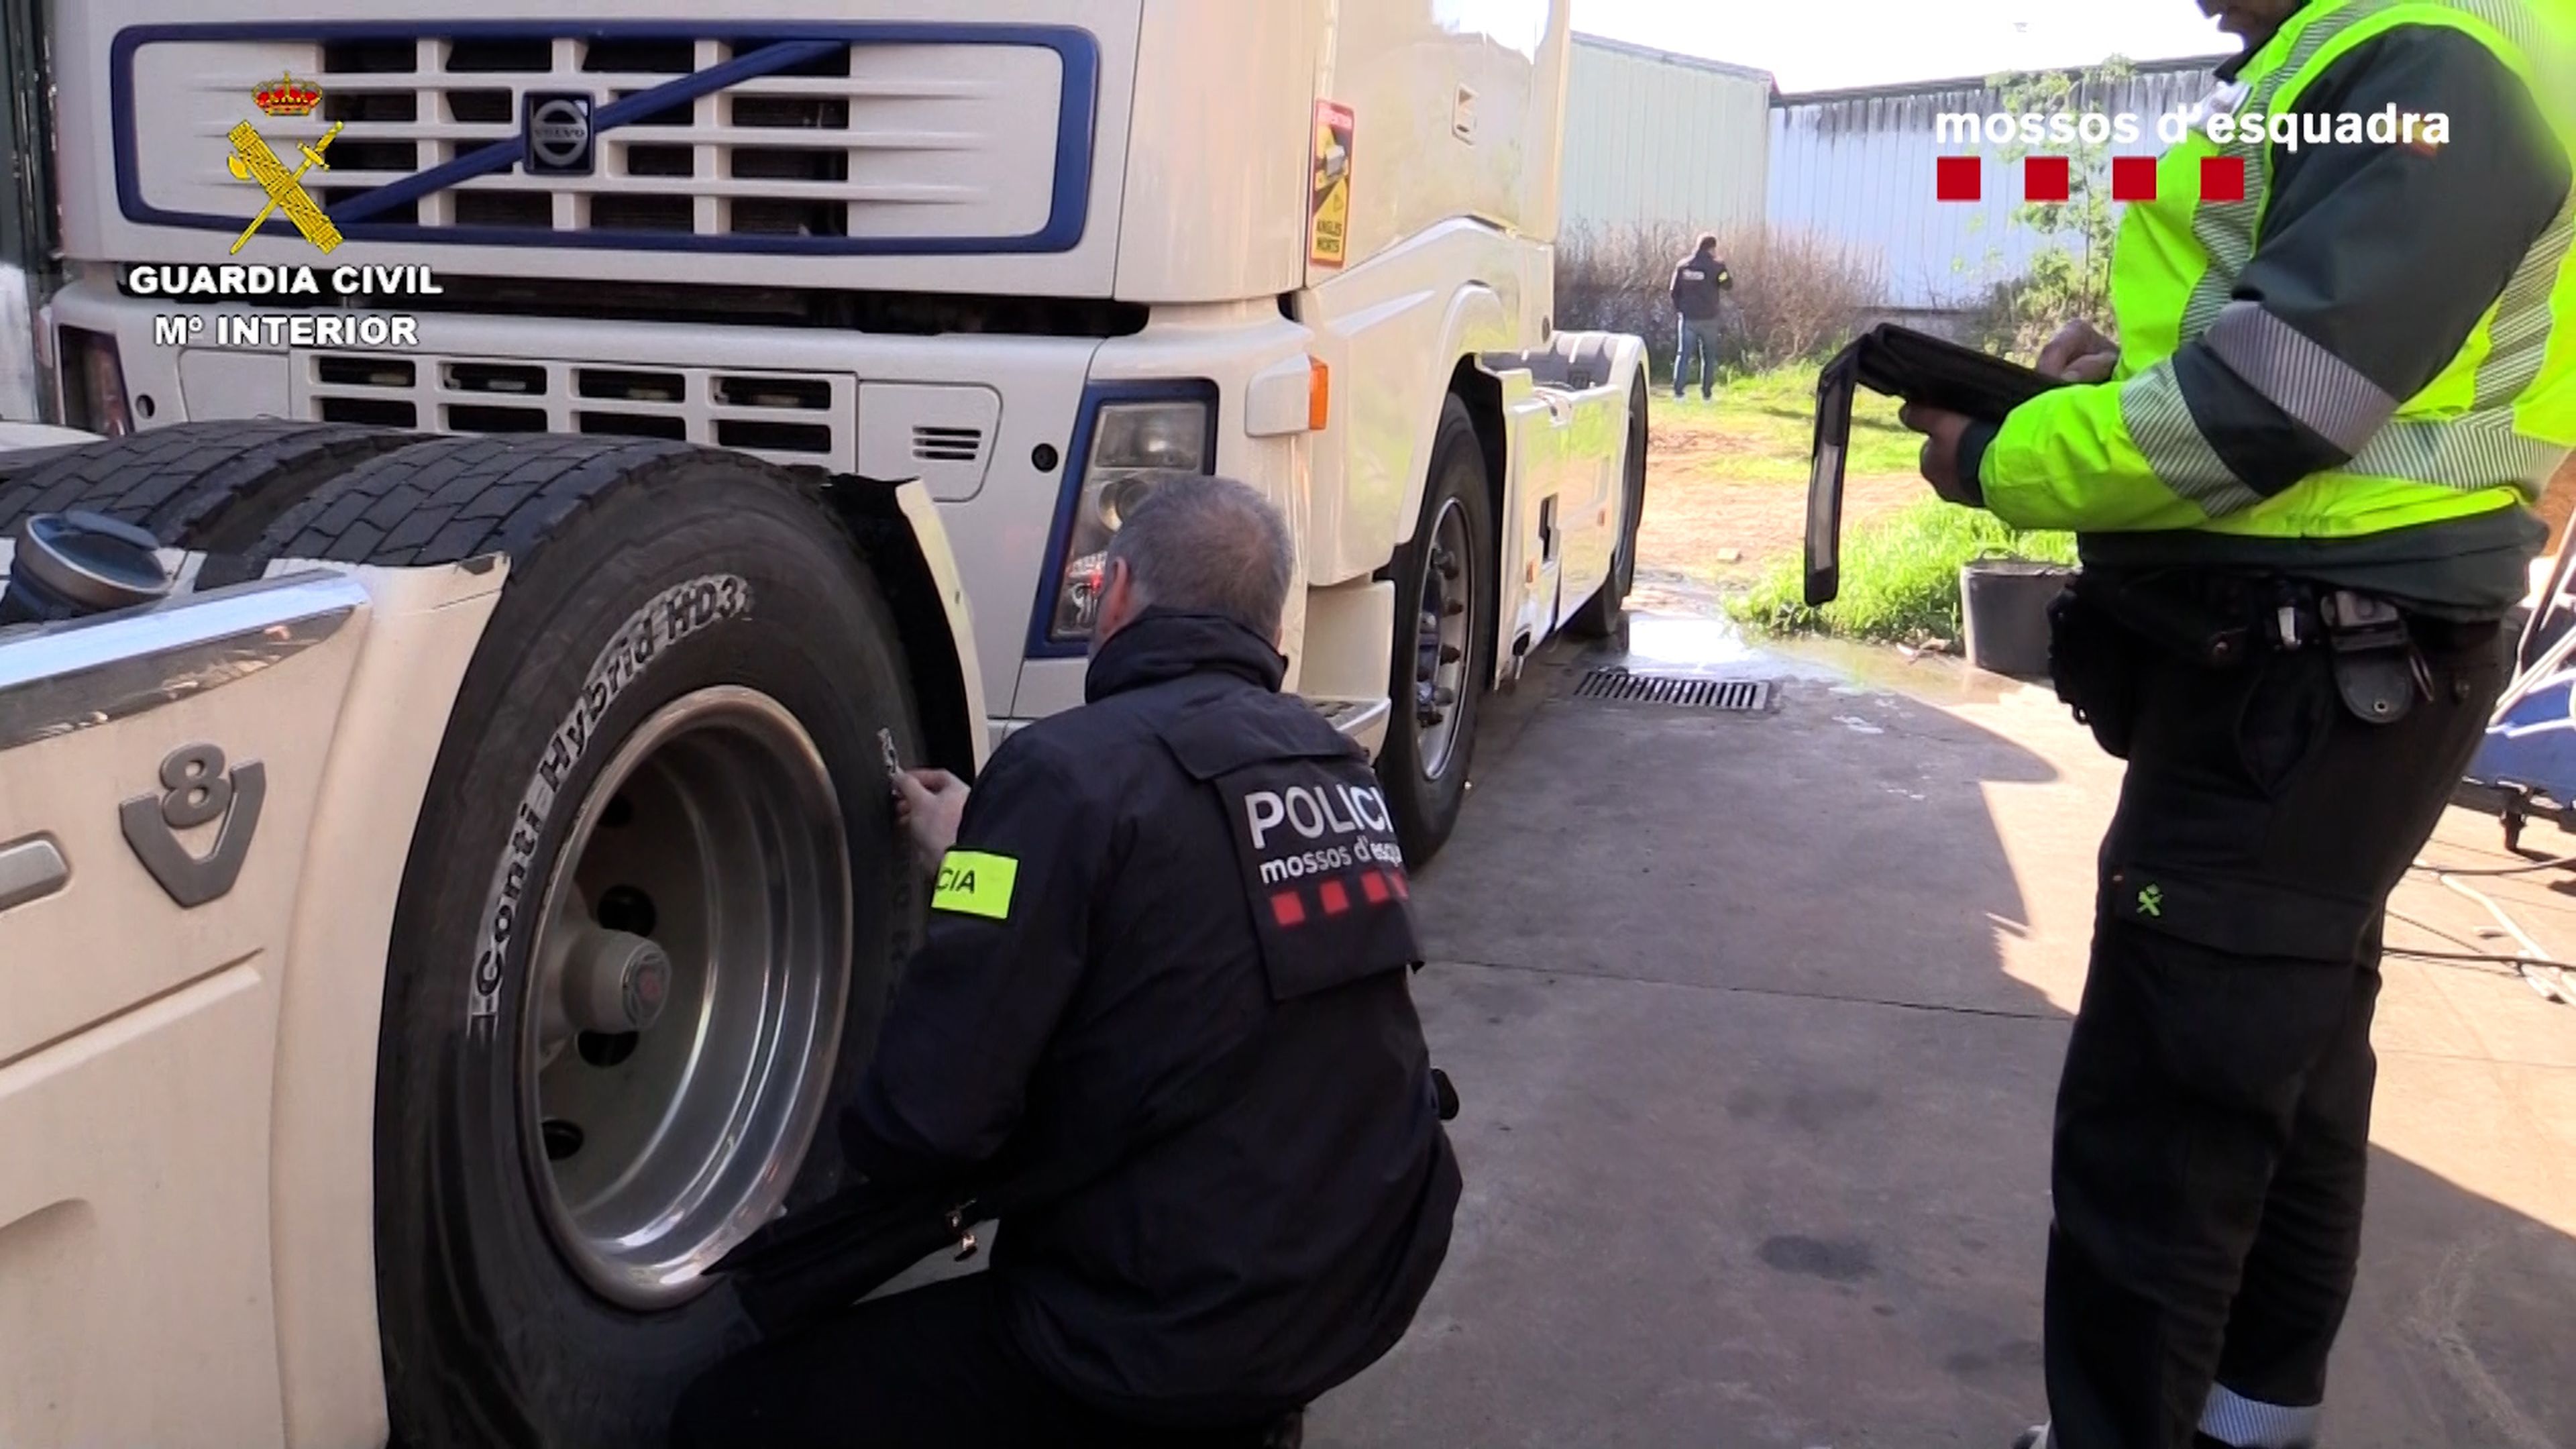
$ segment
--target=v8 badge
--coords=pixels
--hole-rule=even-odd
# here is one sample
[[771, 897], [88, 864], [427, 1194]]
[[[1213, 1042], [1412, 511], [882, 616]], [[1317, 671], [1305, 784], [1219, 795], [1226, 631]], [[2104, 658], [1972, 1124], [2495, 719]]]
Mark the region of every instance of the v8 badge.
[[[163, 760], [158, 774], [165, 793], [126, 800], [120, 807], [120, 822], [125, 840], [147, 870], [178, 905], [189, 910], [226, 895], [236, 883], [259, 822], [265, 795], [265, 772], [262, 762], [246, 762], [228, 771], [222, 750], [203, 743], [184, 746]], [[201, 857], [190, 854], [177, 833], [220, 821], [221, 827], [210, 853]]]

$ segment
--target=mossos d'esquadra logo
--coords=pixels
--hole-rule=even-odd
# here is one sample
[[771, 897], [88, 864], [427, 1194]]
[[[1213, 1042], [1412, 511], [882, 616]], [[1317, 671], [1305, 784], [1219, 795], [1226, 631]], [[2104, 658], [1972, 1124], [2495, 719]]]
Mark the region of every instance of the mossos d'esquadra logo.
[[[343, 126], [335, 121], [318, 141], [297, 147], [301, 160], [291, 171], [249, 120], [235, 125], [228, 135], [233, 152], [227, 163], [234, 178], [255, 184], [267, 198], [230, 250], [237, 255], [274, 213], [281, 210], [307, 240], [327, 254], [343, 240], [338, 228], [304, 186], [302, 178], [311, 168], [329, 169], [324, 153]], [[271, 118], [300, 120], [311, 115], [322, 102], [321, 89], [288, 73], [261, 86], [252, 96], [257, 108]]]

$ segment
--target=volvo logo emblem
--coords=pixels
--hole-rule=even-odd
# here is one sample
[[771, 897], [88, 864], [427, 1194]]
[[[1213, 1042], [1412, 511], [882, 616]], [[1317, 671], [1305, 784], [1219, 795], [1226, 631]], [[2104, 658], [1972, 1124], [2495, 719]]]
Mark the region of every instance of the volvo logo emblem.
[[593, 97], [586, 94], [560, 93], [529, 93], [525, 98], [525, 171], [535, 175], [587, 175], [594, 169]]

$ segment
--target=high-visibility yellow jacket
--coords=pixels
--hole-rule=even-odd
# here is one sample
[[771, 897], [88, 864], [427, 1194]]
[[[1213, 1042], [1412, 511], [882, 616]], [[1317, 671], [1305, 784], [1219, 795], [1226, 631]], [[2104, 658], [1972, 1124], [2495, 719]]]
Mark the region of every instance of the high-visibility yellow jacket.
[[2130, 204], [2119, 235], [2112, 289], [2122, 356], [2112, 382], [2061, 389], [2015, 411], [2000, 428], [1973, 430], [1962, 455], [1992, 511], [2012, 525], [2080, 530], [2087, 563], [2268, 566], [2458, 609], [2499, 609], [2517, 598], [2540, 532], [2527, 507], [2576, 443], [2576, 74], [2576, 0], [2312, 0], [2266, 43], [2224, 71], [2205, 120], [2159, 161], [2157, 200]]

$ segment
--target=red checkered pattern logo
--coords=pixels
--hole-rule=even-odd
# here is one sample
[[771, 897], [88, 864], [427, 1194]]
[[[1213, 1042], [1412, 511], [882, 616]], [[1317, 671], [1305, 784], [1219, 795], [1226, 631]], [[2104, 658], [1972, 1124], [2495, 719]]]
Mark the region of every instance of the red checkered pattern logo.
[[2063, 156], [2030, 156], [2024, 162], [2024, 195], [2027, 203], [2064, 204], [2072, 198], [2072, 174], [2070, 158]]
[[[1317, 916], [1336, 917], [1346, 914], [1355, 907], [1350, 884], [1340, 878], [1329, 878], [1316, 883], [1311, 899], [1303, 888], [1293, 886], [1273, 892], [1268, 900], [1275, 924], [1284, 929], [1298, 927]], [[1394, 901], [1409, 900], [1409, 884], [1403, 869], [1390, 867], [1365, 869], [1355, 877], [1360, 897], [1370, 907], [1380, 907]]]
[[[2029, 156], [2023, 162], [2023, 201], [2038, 204], [2063, 204], [2071, 201], [2073, 188], [2071, 158], [2064, 156]], [[2151, 156], [2124, 156], [2111, 159], [2111, 199], [2117, 202], [2152, 202], [2160, 195], [2159, 159]], [[1936, 196], [1940, 202], [1977, 202], [1983, 200], [1982, 163], [1978, 157], [1937, 157]], [[2201, 162], [2201, 200], [2217, 202], [2243, 201], [2246, 194], [2246, 168], [2242, 157], [2208, 157]]]

